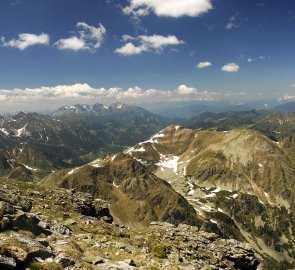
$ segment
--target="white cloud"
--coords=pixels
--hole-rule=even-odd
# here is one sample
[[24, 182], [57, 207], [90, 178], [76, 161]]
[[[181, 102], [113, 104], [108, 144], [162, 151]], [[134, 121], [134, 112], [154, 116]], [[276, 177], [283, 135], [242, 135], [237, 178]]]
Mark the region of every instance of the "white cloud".
[[294, 95], [285, 93], [285, 94], [277, 99], [280, 101], [286, 102], [295, 101], [295, 97]]
[[142, 52], [146, 51], [146, 48], [142, 46], [138, 46], [138, 47], [135, 46], [130, 42], [120, 48], [116, 49], [115, 52], [122, 55], [126, 56], [135, 55], [141, 54]]
[[210, 0], [150, 0], [130, 0], [130, 5], [123, 8], [123, 11], [125, 14], [137, 16], [145, 16], [152, 12], [153, 12], [158, 16], [172, 17], [176, 18], [184, 16], [196, 17], [211, 10], [213, 7]]
[[[115, 50], [115, 54], [116, 53], [126, 56], [135, 55], [141, 54], [143, 52], [156, 51], [154, 52], [160, 53], [165, 47], [175, 45], [179, 45], [184, 44], [184, 41], [178, 39], [176, 36], [172, 35], [165, 36], [157, 35], [145, 36], [147, 35], [141, 35], [137, 37], [132, 37], [128, 35], [123, 35], [122, 40], [126, 42], [129, 40], [133, 41], [133, 43], [131, 42], [126, 43], [125, 45]], [[136, 41], [137, 45], [133, 45]]]
[[210, 62], [199, 62], [196, 67], [200, 69], [201, 69], [212, 66], [212, 63]]
[[293, 84], [292, 84], [289, 86], [293, 88], [294, 86], [295, 88], [295, 83]]
[[100, 23], [98, 27], [91, 26], [84, 22], [78, 22], [76, 25], [77, 31], [71, 37], [63, 39], [58, 40], [55, 44], [59, 50], [71, 50], [75, 51], [84, 50], [94, 51], [99, 48], [100, 48], [103, 42], [105, 37], [106, 31], [105, 27], [101, 24]]
[[239, 65], [238, 65], [235, 63], [229, 63], [225, 65], [224, 65], [221, 70], [225, 72], [238, 72], [240, 69]]
[[228, 22], [225, 27], [225, 29], [230, 30], [236, 28], [240, 27], [239, 26], [236, 22], [236, 20], [238, 16], [237, 14], [231, 17], [230, 18]]
[[218, 100], [224, 97], [238, 97], [242, 95], [241, 93], [233, 93], [201, 91], [194, 87], [188, 86], [183, 84], [173, 90], [147, 89], [143, 89], [137, 86], [126, 89], [117, 87], [105, 88], [96, 88], [86, 84], [77, 83], [72, 85], [59, 85], [52, 87], [29, 88], [19, 89], [0, 89], [0, 99], [2, 103], [0, 110], [4, 112], [10, 111], [11, 113], [12, 108], [17, 111], [22, 110], [26, 110], [30, 111], [35, 110], [51, 110], [64, 105], [69, 105], [79, 103], [93, 104], [95, 102], [107, 104], [118, 101], [120, 101], [131, 104], [142, 104], [160, 102], [185, 101], [196, 100]]
[[71, 50], [76, 51], [83, 50], [87, 50], [89, 49], [87, 45], [86, 45], [84, 40], [74, 36], [74, 37], [64, 39], [60, 39], [56, 44], [57, 47], [62, 50]]
[[177, 92], [182, 95], [189, 95], [195, 93], [197, 93], [197, 89], [192, 87], [188, 87], [185, 85], [181, 85], [177, 88]]
[[9, 41], [5, 41], [5, 37], [1, 37], [1, 46], [6, 47], [10, 47], [17, 48], [21, 50], [23, 50], [31, 46], [38, 45], [48, 45], [50, 39], [48, 34], [43, 33], [39, 35], [27, 33], [23, 33], [19, 34], [17, 39], [13, 39]]
[[253, 59], [252, 58], [248, 58], [247, 61], [249, 63], [253, 62]]

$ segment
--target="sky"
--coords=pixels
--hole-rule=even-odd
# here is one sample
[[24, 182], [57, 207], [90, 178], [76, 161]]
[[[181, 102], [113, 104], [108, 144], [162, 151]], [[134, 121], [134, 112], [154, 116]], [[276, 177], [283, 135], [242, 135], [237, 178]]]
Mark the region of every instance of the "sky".
[[235, 102], [244, 100], [273, 99], [291, 100], [295, 97], [295, 1], [289, 0], [139, 0], [0, 0], [0, 111], [19, 110], [38, 110], [78, 103], [109, 103], [117, 101], [138, 104], [144, 103], [195, 100], [219, 100], [224, 99]]

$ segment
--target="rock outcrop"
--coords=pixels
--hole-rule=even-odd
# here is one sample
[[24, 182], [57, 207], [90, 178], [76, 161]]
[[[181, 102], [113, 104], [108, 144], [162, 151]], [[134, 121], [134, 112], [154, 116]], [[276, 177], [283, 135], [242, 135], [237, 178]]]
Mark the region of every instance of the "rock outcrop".
[[[94, 199], [90, 194], [71, 190], [38, 186], [31, 183], [25, 184], [21, 182], [7, 182], [1, 186], [0, 201], [1, 209], [0, 222], [7, 225], [0, 229], [0, 269], [69, 269], [73, 270], [88, 269], [100, 269], [135, 270], [158, 269], [162, 270], [173, 269], [183, 270], [202, 269], [255, 270], [259, 263], [249, 245], [233, 240], [222, 239], [216, 234], [199, 231], [196, 226], [182, 225], [175, 226], [169, 223], [154, 222], [146, 227], [130, 227], [111, 223], [107, 201]], [[30, 201], [26, 198], [30, 197]]]

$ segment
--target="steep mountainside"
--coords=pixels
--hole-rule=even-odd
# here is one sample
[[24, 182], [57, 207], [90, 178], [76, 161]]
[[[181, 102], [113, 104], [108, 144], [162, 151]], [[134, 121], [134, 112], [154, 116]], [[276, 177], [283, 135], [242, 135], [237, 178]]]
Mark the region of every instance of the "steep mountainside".
[[180, 223], [186, 223], [194, 225], [201, 225], [194, 209], [181, 195], [174, 191], [168, 183], [151, 174], [149, 170], [139, 162], [127, 155], [123, 154], [118, 154], [111, 158], [107, 158], [103, 160], [97, 160], [87, 165], [70, 170], [54, 173], [43, 180], [41, 184], [45, 186], [52, 186], [56, 185], [65, 188], [74, 188], [80, 191], [88, 192], [97, 198], [108, 200], [111, 213], [117, 222], [135, 226], [138, 225], [146, 225], [153, 221], [163, 221], [176, 224]]
[[274, 142], [259, 132], [253, 130], [239, 129], [228, 131], [222, 131], [194, 130], [182, 128], [178, 126], [170, 126], [146, 141], [126, 150], [124, 152], [152, 169], [157, 176], [168, 181], [178, 191], [187, 198], [204, 220], [210, 220], [213, 228], [227, 236], [247, 240], [262, 256], [281, 260], [285, 259], [290, 261], [294, 261], [295, 195], [295, 164], [282, 142]]

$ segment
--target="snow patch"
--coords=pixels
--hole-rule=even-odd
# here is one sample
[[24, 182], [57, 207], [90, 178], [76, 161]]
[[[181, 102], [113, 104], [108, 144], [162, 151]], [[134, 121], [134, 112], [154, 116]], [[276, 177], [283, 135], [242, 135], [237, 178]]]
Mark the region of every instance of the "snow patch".
[[133, 152], [145, 152], [146, 151], [145, 148], [142, 147], [138, 149], [134, 149]]
[[178, 156], [174, 156], [170, 159], [166, 160], [162, 160], [158, 163], [155, 165], [166, 168], [173, 169], [173, 172], [176, 173], [177, 173], [178, 162], [179, 158]]
[[9, 132], [4, 128], [0, 128], [0, 130], [4, 135], [8, 136], [9, 134]]
[[210, 194], [209, 194], [204, 197], [206, 198], [211, 198], [216, 196], [216, 194], [214, 193]]
[[[139, 147], [141, 148], [136, 149], [133, 147], [130, 148], [124, 151], [125, 154], [132, 154], [132, 152], [145, 152], [146, 151], [144, 147]], [[140, 145], [143, 143], [138, 144]]]
[[98, 160], [95, 160], [89, 164], [93, 167], [97, 167], [95, 168], [103, 167], [103, 164], [101, 163], [101, 159], [96, 159]]
[[187, 194], [187, 195], [192, 196], [194, 194], [195, 190], [194, 189], [194, 185], [192, 183], [188, 182], [188, 184], [190, 188], [190, 190]]
[[26, 169], [33, 171], [38, 171], [38, 169], [33, 168], [28, 166], [28, 165], [23, 164]]
[[112, 183], [115, 188], [119, 188], [119, 185], [116, 185], [114, 181], [112, 182], [114, 183]]
[[16, 136], [19, 137], [20, 137], [28, 124], [29, 123], [25, 124], [26, 125], [22, 128], [17, 130], [17, 132]]
[[201, 209], [207, 212], [211, 212], [212, 210], [212, 208], [211, 207], [207, 205], [204, 205], [200, 207]]
[[216, 224], [218, 224], [217, 221], [216, 221], [212, 219], [210, 219], [210, 222]]
[[69, 171], [67, 175], [71, 175], [75, 173], [79, 168], [80, 167], [76, 168], [75, 168], [70, 171]]
[[220, 192], [221, 189], [218, 187], [216, 189], [212, 191], [212, 193], [216, 193]]

